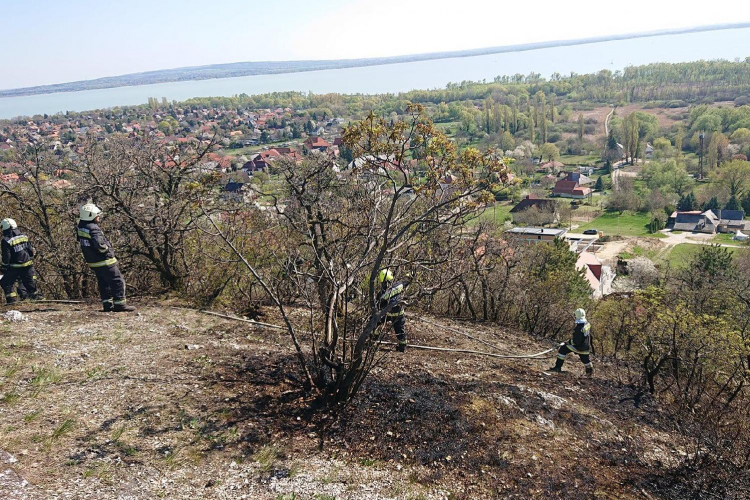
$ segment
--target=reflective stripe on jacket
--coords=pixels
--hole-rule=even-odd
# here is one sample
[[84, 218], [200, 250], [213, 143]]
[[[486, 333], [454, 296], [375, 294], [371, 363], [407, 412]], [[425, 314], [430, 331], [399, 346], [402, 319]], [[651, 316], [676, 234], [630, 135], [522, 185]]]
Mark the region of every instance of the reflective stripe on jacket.
[[117, 262], [111, 244], [107, 239], [97, 224], [91, 221], [79, 221], [77, 228], [77, 238], [81, 247], [82, 252], [86, 261], [90, 267], [102, 267], [115, 265]]
[[23, 268], [33, 265], [32, 257], [34, 256], [34, 250], [27, 236], [16, 229], [9, 229], [3, 232], [2, 241], [2, 264], [4, 267], [17, 268]]
[[379, 306], [381, 310], [386, 308], [390, 303], [394, 303], [387, 315], [388, 318], [396, 318], [404, 315], [404, 311], [401, 305], [401, 296], [405, 289], [405, 285], [403, 282], [399, 282], [390, 287], [383, 290], [378, 294]]
[[572, 342], [568, 342], [575, 348], [575, 352], [588, 354], [591, 344], [590, 325], [586, 320], [576, 320]]

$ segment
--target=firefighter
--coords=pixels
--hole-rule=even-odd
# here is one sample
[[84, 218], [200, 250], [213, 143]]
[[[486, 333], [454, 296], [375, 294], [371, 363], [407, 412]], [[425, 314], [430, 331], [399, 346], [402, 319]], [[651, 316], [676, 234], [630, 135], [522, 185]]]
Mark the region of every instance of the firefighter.
[[2, 229], [2, 270], [3, 276], [0, 281], [0, 285], [5, 293], [6, 303], [11, 304], [19, 300], [19, 294], [14, 290], [17, 282], [19, 282], [19, 288], [23, 293], [23, 295], [33, 299], [41, 299], [36, 284], [37, 277], [32, 260], [35, 254], [33, 247], [27, 236], [18, 230], [16, 221], [7, 217], [0, 222]]
[[573, 353], [577, 354], [585, 367], [585, 372], [587, 377], [593, 377], [593, 365], [590, 359], [591, 341], [590, 323], [586, 320], [586, 313], [584, 309], [579, 308], [574, 311], [575, 321], [575, 327], [572, 339], [561, 345], [558, 351], [556, 363], [551, 371], [561, 373], [563, 365], [568, 354]]
[[398, 352], [404, 352], [407, 344], [407, 339], [405, 331], [405, 313], [401, 304], [402, 300], [402, 295], [406, 286], [406, 282], [400, 282], [394, 283], [394, 275], [388, 268], [380, 271], [377, 278], [380, 288], [377, 297], [381, 311], [387, 308], [390, 304], [391, 306], [384, 320], [391, 323], [398, 340], [397, 349]]
[[136, 311], [133, 306], [127, 305], [125, 293], [125, 281], [118, 267], [112, 246], [102, 232], [98, 224], [101, 220], [102, 210], [92, 202], [80, 207], [79, 222], [77, 228], [77, 236], [84, 258], [96, 275], [103, 306], [103, 312], [119, 312]]

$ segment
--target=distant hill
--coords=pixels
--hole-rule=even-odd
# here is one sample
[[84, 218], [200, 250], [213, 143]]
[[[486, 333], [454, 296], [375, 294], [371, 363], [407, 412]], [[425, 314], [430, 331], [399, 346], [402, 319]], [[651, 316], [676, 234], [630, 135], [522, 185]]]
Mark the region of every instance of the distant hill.
[[476, 56], [499, 53], [524, 51], [554, 47], [588, 44], [610, 41], [709, 31], [749, 28], [750, 23], [736, 23], [667, 30], [565, 40], [561, 40], [456, 51], [360, 59], [289, 61], [243, 62], [179, 68], [153, 71], [65, 83], [4, 90], [0, 90], [0, 97], [9, 97], [110, 88], [192, 80], [201, 80], [245, 76], [313, 71], [401, 63], [439, 59]]

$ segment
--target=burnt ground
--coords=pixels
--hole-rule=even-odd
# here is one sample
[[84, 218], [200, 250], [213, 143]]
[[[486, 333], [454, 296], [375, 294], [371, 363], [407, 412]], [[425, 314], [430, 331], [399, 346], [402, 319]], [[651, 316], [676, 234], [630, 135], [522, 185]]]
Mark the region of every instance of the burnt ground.
[[[295, 380], [295, 358], [286, 337], [278, 332], [191, 311], [162, 307], [141, 307], [137, 314], [104, 314], [87, 305], [23, 304], [26, 321], [16, 323], [0, 320], [0, 499], [152, 498], [349, 499], [603, 498], [677, 498], [683, 441], [656, 402], [620, 381], [617, 367], [595, 359], [596, 377], [586, 380], [581, 363], [570, 358], [565, 373], [555, 376], [545, 372], [552, 360], [507, 360], [409, 349], [403, 354], [393, 352], [376, 368], [354, 403], [332, 424], [310, 409], [311, 402]], [[433, 319], [496, 345], [502, 353], [535, 353], [550, 347], [523, 334], [504, 331], [496, 326]], [[412, 318], [407, 324], [411, 343], [488, 351], [487, 346]]]

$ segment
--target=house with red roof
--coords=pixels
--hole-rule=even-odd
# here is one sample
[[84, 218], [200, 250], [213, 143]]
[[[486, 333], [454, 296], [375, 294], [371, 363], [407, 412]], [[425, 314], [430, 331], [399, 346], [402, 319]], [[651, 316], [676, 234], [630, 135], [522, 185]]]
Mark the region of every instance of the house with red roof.
[[569, 198], [580, 199], [586, 198], [591, 196], [592, 192], [590, 188], [582, 185], [590, 182], [587, 177], [577, 173], [568, 173], [563, 179], [557, 181], [553, 189], [553, 196], [565, 197]]
[[593, 298], [598, 299], [612, 292], [612, 283], [616, 275], [609, 266], [605, 266], [594, 254], [587, 251], [584, 251], [579, 254], [576, 264], [576, 268], [584, 273], [585, 278], [590, 286]]
[[292, 160], [296, 162], [302, 159], [302, 157], [298, 151], [287, 147], [279, 147], [260, 152], [250, 160], [243, 164], [242, 170], [246, 172], [264, 171], [265, 172], [273, 161], [280, 158], [284, 158]]
[[281, 156], [281, 154], [275, 149], [271, 149], [266, 151], [262, 151], [242, 166], [242, 170], [249, 172], [261, 171], [266, 172], [272, 160]]
[[331, 144], [326, 141], [318, 136], [311, 136], [306, 139], [304, 143], [304, 147], [308, 152], [315, 150], [325, 152], [331, 147]]
[[20, 181], [20, 178], [18, 174], [14, 173], [8, 173], [6, 174], [0, 174], [0, 181], [8, 183], [15, 183]]

